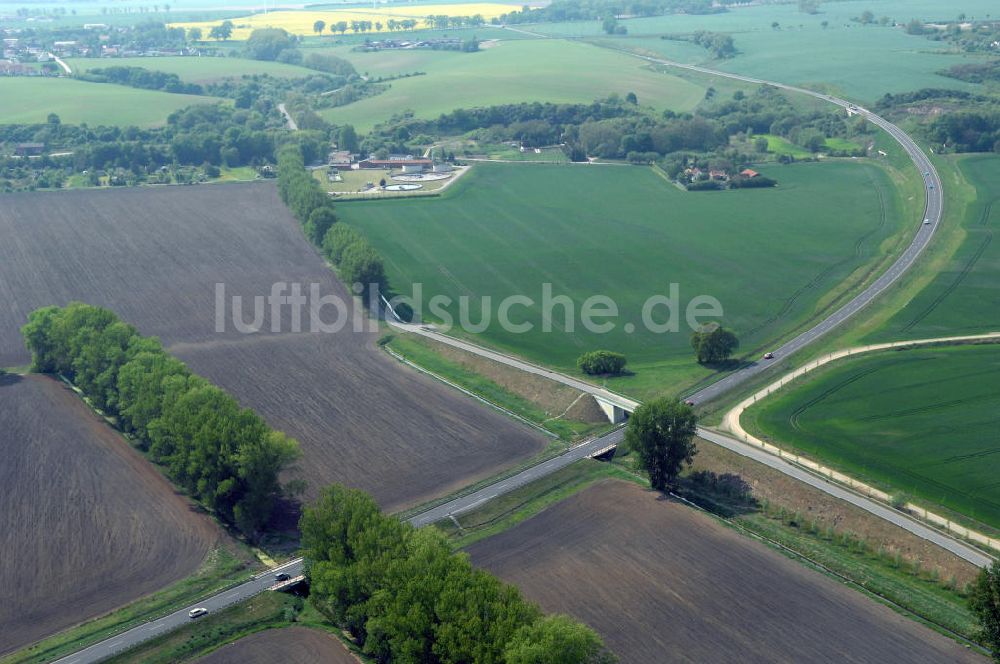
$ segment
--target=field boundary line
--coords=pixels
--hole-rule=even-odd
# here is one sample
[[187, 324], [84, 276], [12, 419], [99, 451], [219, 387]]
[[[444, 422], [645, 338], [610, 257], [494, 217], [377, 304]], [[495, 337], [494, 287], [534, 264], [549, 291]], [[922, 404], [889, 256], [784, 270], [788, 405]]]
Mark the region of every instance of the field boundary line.
[[409, 360], [393, 349], [385, 347], [386, 352], [400, 362], [449, 386], [460, 391], [465, 394], [541, 432], [550, 437], [558, 439], [558, 435], [524, 417], [469, 390], [451, 381], [436, 373]]
[[[976, 335], [944, 337], [891, 342], [847, 348], [824, 355], [784, 375], [752, 394], [728, 411], [724, 417], [723, 428], [745, 442], [780, 458], [787, 460], [827, 479], [846, 486], [855, 491], [880, 502], [892, 504], [891, 495], [871, 485], [766, 441], [750, 433], [742, 426], [741, 418], [746, 409], [774, 393], [796, 379], [818, 368], [841, 359], [884, 350], [939, 345], [956, 345], [979, 342], [1000, 342], [1000, 331]], [[995, 538], [958, 524], [944, 516], [940, 515], [912, 502], [906, 502], [902, 509], [905, 513], [916, 516], [935, 527], [995, 551], [1000, 551], [1000, 538]]]
[[848, 577], [811, 558], [807, 555], [789, 546], [755, 531], [739, 522], [719, 515], [673, 492], [667, 492], [670, 496], [703, 513], [722, 522], [731, 527], [740, 531], [743, 535], [770, 545], [817, 568], [827, 574], [841, 580], [844, 584], [857, 589], [864, 593], [877, 598], [892, 608], [903, 614], [914, 616], [960, 642], [978, 650], [989, 657], [992, 653], [979, 644], [943, 625], [867, 587], [863, 584]]

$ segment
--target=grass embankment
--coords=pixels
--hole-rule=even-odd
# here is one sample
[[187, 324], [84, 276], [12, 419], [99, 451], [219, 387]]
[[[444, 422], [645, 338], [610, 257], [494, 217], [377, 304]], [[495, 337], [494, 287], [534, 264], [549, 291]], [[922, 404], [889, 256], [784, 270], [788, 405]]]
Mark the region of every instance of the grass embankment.
[[[752, 358], [852, 292], [903, 243], [901, 204], [885, 171], [870, 164], [834, 162], [770, 167], [780, 186], [772, 190], [690, 193], [673, 188], [650, 169], [638, 167], [480, 164], [440, 198], [417, 201], [379, 201], [340, 207], [343, 220], [362, 229], [384, 257], [391, 282], [401, 293], [417, 282], [423, 285], [424, 301], [437, 294], [453, 298], [446, 311], [459, 322], [459, 297], [469, 296], [469, 322], [480, 323], [487, 309], [492, 315], [484, 332], [468, 336], [478, 343], [493, 346], [571, 374], [579, 374], [574, 362], [583, 351], [604, 348], [625, 353], [633, 374], [607, 380], [609, 388], [641, 398], [682, 391], [718, 375], [693, 361], [684, 309], [695, 296], [708, 295], [722, 303], [724, 324], [738, 332], [742, 352]], [[669, 295], [671, 283], [677, 284], [676, 332], [660, 333], [647, 329], [642, 316], [643, 305], [652, 295]], [[587, 331], [579, 318], [583, 301], [596, 294], [611, 296], [619, 313], [610, 332]], [[531, 323], [532, 330], [520, 334], [496, 324], [498, 302], [511, 295], [528, 295], [534, 304], [510, 308], [511, 323]], [[567, 295], [575, 304], [572, 318], [563, 306], [551, 306], [551, 332], [544, 329], [543, 285], [547, 284], [554, 296]], [[660, 324], [668, 319], [668, 308], [659, 305], [652, 316]]]
[[903, 492], [935, 505], [941, 505], [996, 528], [1000, 528], [1000, 494], [993, 460], [1000, 451], [996, 436], [1000, 396], [994, 387], [1000, 382], [1000, 345], [968, 345], [884, 351], [841, 360], [824, 367], [747, 410], [742, 423], [776, 444], [793, 449], [859, 479], [883, 488], [888, 492]]
[[173, 632], [147, 642], [107, 661], [120, 663], [141, 661], [147, 663], [158, 663], [187, 661], [206, 654], [222, 646], [259, 631], [292, 626], [310, 627], [336, 634], [322, 616], [303, 598], [283, 593], [265, 592], [246, 601], [215, 613], [211, 613]]
[[394, 335], [386, 346], [394, 352], [423, 369], [460, 387], [493, 404], [550, 432], [563, 441], [569, 441], [584, 435], [607, 428], [608, 424], [585, 422], [569, 418], [566, 412], [550, 413], [537, 403], [498, 384], [473, 368], [444, 356], [428, 341], [414, 335]]
[[31, 664], [50, 661], [77, 651], [151, 619], [159, 617], [186, 606], [200, 597], [209, 596], [249, 578], [254, 567], [248, 561], [252, 558], [248, 552], [238, 556], [220, 547], [212, 553], [198, 572], [190, 577], [108, 614], [41, 641], [29, 647], [0, 659], [1, 664]]
[[617, 466], [587, 459], [575, 463], [530, 484], [496, 498], [473, 510], [465, 512], [437, 523], [435, 527], [444, 532], [456, 548], [464, 548], [475, 542], [503, 531], [530, 517], [549, 506], [567, 498], [599, 480], [614, 478], [645, 484], [643, 480]]

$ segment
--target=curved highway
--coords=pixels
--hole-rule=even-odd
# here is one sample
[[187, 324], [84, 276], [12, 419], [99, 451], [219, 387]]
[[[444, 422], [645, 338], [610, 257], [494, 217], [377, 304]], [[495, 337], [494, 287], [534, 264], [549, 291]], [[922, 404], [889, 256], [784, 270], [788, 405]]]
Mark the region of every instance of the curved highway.
[[[863, 291], [829, 316], [773, 351], [774, 360], [757, 362], [688, 396], [696, 405], [716, 398], [809, 345], [860, 311], [900, 278], [911, 267], [928, 244], [940, 223], [943, 208], [940, 177], [930, 160], [907, 134], [885, 119], [848, 101], [798, 87], [622, 51], [631, 56], [656, 64], [757, 84], [766, 85], [815, 97], [859, 114], [891, 135], [907, 153], [924, 178], [925, 203], [924, 220], [915, 220], [919, 227], [911, 243], [894, 264]], [[857, 495], [734, 439], [699, 428], [699, 435], [854, 504], [981, 566], [989, 560], [979, 551], [869, 499]], [[58, 660], [59, 664], [84, 664], [101, 660], [190, 622], [186, 612], [195, 606], [203, 606], [213, 611], [246, 599], [264, 591], [274, 583], [274, 569], [245, 583], [159, 619], [149, 622]], [[477, 491], [410, 518], [410, 522], [419, 526], [462, 512], [549, 474], [621, 440], [624, 430], [618, 429], [604, 436], [577, 446], [560, 455]], [[543, 373], [549, 378], [606, 398], [629, 400], [573, 378], [535, 366], [533, 373]], [[489, 353], [491, 359], [524, 369], [525, 362], [463, 342], [463, 349], [479, 354]], [[303, 560], [297, 559], [280, 568], [293, 576], [301, 573]], [[448, 343], [452, 338], [425, 330], [418, 332]]]
[[768, 369], [779, 360], [787, 358], [815, 341], [851, 317], [874, 300], [911, 268], [930, 241], [940, 223], [943, 212], [943, 199], [940, 176], [929, 158], [909, 135], [887, 120], [846, 100], [803, 88], [677, 62], [620, 51], [652, 63], [755, 84], [765, 85], [810, 96], [834, 104], [863, 117], [886, 132], [903, 148], [922, 176], [925, 196], [925, 205], [923, 217], [915, 221], [919, 226], [909, 246], [890, 267], [863, 291], [833, 313], [804, 332], [772, 351], [775, 359], [756, 362], [686, 397], [690, 401], [700, 404], [718, 397], [743, 382]]

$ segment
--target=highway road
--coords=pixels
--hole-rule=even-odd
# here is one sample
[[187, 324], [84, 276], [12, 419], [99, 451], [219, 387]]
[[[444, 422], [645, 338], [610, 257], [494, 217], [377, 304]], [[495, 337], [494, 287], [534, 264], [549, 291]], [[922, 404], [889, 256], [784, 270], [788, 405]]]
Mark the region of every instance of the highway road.
[[888, 133], [904, 150], [922, 175], [925, 195], [925, 207], [923, 217], [913, 222], [919, 225], [911, 243], [895, 263], [863, 291], [829, 316], [776, 349], [771, 349], [775, 359], [758, 361], [686, 397], [698, 405], [718, 397], [735, 387], [806, 347], [844, 322], [873, 301], [910, 269], [931, 240], [941, 221], [943, 210], [943, 197], [940, 177], [930, 159], [908, 135], [891, 122], [846, 100], [803, 88], [677, 62], [620, 51], [634, 57], [656, 64], [757, 84], [766, 85], [810, 96], [834, 104], [861, 116]]
[[[862, 292], [828, 317], [773, 351], [775, 360], [757, 362], [688, 396], [696, 404], [714, 399], [813, 343], [864, 308], [909, 270], [929, 243], [940, 223], [943, 207], [940, 178], [929, 158], [907, 134], [890, 122], [845, 100], [797, 87], [622, 51], [629, 55], [657, 64], [753, 83], [769, 85], [821, 99], [858, 113], [890, 134], [908, 154], [924, 178], [926, 224], [921, 223], [911, 243], [894, 264]], [[699, 428], [699, 435], [707, 440], [760, 462], [836, 497], [840, 498], [940, 546], [977, 565], [989, 564], [990, 559], [978, 550], [874, 501], [844, 489], [768, 453], [716, 432]], [[99, 661], [190, 622], [188, 611], [196, 606], [203, 606], [211, 612], [252, 597], [274, 584], [274, 569], [250, 581], [159, 619], [151, 621], [59, 660], [59, 664], [86, 664]], [[621, 428], [573, 448], [561, 455], [526, 469], [515, 475], [412, 517], [409, 521], [417, 526], [426, 525], [455, 514], [459, 514], [487, 501], [547, 475], [621, 440], [624, 434]], [[411, 330], [517, 368], [534, 373], [612, 401], [635, 402], [588, 383], [416, 326], [406, 326]], [[296, 559], [279, 568], [294, 577], [302, 572], [302, 559]]]
[[198, 619], [193, 619], [188, 616], [189, 610], [198, 607], [205, 607], [212, 613], [250, 598], [266, 590], [276, 583], [275, 575], [281, 572], [286, 573], [293, 577], [302, 573], [303, 563], [302, 559], [296, 559], [278, 567], [267, 571], [242, 584], [231, 588], [158, 619], [147, 622], [58, 660], [58, 664], [88, 664], [101, 661], [150, 639], [159, 636]]

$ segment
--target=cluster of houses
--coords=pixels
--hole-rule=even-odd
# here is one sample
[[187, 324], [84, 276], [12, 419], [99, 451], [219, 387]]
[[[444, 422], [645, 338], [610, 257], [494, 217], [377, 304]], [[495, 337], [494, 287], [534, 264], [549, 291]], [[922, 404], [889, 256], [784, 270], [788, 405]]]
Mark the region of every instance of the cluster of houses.
[[462, 43], [462, 39], [452, 38], [441, 38], [437, 39], [417, 40], [388, 39], [378, 40], [366, 40], [361, 50], [371, 51], [388, 50], [451, 48], [456, 49], [461, 47]]
[[403, 173], [414, 174], [428, 172], [450, 172], [452, 168], [451, 164], [435, 163], [431, 158], [419, 157], [408, 154], [391, 154], [382, 159], [373, 155], [363, 158], [358, 154], [340, 150], [334, 150], [329, 153], [327, 162], [328, 172], [334, 175], [340, 170], [364, 169], [399, 170]]
[[[715, 169], [704, 170], [698, 167], [690, 167], [683, 170], [683, 174], [684, 178], [687, 183], [692, 183], [700, 181], [711, 180], [726, 182], [730, 180], [731, 176], [729, 172], [725, 170]], [[746, 168], [737, 174], [744, 179], [752, 179], [759, 176], [759, 172]]]
[[[84, 30], [97, 31], [97, 45], [91, 40], [69, 40], [43, 41], [36, 36], [26, 37], [20, 28], [1, 28], [3, 50], [0, 60], [0, 75], [17, 76], [31, 76], [46, 75], [50, 73], [36, 66], [25, 66], [53, 61], [57, 57], [61, 58], [76, 57], [116, 57], [171, 56], [198, 55], [199, 51], [183, 48], [171, 48], [137, 49], [118, 42], [118, 30], [105, 24], [95, 23], [84, 25]], [[53, 69], [51, 73], [63, 73], [58, 69]]]

